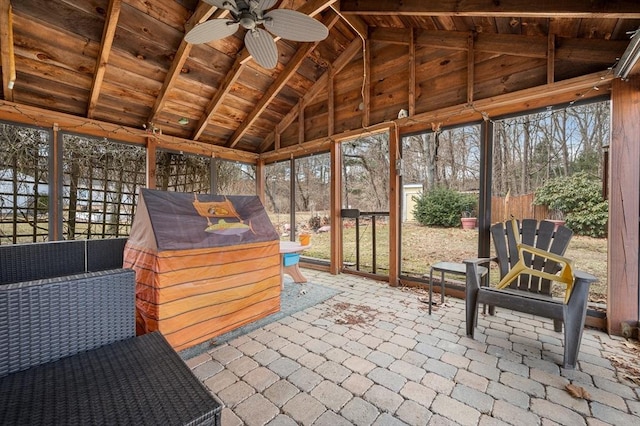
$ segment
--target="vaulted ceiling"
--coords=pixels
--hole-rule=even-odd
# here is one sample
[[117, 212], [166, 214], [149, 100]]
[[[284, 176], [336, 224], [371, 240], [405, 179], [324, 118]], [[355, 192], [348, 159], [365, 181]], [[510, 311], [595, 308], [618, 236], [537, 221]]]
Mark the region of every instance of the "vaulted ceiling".
[[[330, 35], [323, 41], [303, 44], [277, 38], [278, 63], [275, 69], [264, 69], [255, 63], [245, 48], [243, 30], [221, 40], [195, 45], [185, 42], [183, 35], [196, 25], [210, 19], [227, 16], [229, 12], [196, 0], [0, 0], [0, 46], [2, 50], [2, 97], [6, 105], [35, 107], [132, 129], [151, 129], [173, 137], [257, 154], [396, 119], [399, 111], [405, 109], [410, 117], [457, 106], [469, 106], [528, 89], [544, 87], [590, 75], [607, 80], [613, 66], [629, 43], [629, 33], [640, 27], [640, 3], [634, 0], [607, 2], [561, 1], [435, 1], [279, 0], [274, 7], [298, 10], [326, 24]], [[576, 90], [569, 97], [585, 95]]]

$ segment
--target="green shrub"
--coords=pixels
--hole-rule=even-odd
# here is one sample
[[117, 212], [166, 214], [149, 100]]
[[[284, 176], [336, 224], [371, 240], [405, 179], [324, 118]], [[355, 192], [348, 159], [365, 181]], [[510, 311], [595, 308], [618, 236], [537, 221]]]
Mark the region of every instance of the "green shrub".
[[427, 226], [456, 227], [460, 226], [460, 219], [462, 215], [469, 216], [475, 215], [477, 200], [475, 195], [469, 194], [463, 194], [443, 187], [439, 187], [432, 190], [413, 197], [415, 204], [413, 214], [416, 220], [422, 225]]
[[573, 230], [576, 234], [600, 238], [606, 236], [608, 215], [608, 203], [602, 197], [601, 180], [585, 172], [580, 172], [571, 176], [555, 178], [548, 181], [536, 190], [534, 198], [534, 205], [545, 205], [552, 211], [561, 212], [566, 222], [566, 226]]

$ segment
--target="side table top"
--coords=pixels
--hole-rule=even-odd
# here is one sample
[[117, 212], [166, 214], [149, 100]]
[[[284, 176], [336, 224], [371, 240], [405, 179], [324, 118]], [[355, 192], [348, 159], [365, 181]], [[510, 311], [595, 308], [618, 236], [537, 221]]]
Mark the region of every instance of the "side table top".
[[[466, 266], [464, 263], [448, 262], [438, 262], [430, 266], [433, 271], [439, 271], [462, 275], [466, 275]], [[487, 268], [482, 266], [478, 266], [478, 271], [482, 277], [489, 272]]]
[[311, 247], [312, 245], [310, 244], [302, 246], [299, 242], [289, 241], [280, 241], [280, 253], [295, 253], [303, 251]]

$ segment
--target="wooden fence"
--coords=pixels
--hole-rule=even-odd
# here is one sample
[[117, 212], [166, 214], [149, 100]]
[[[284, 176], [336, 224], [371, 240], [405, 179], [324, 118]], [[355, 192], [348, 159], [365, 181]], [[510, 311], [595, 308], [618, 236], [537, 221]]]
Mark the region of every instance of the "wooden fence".
[[492, 197], [491, 212], [492, 223], [503, 221], [510, 219], [512, 215], [517, 219], [530, 218], [540, 220], [548, 219], [548, 210], [547, 206], [533, 205], [534, 193], [520, 196], [496, 197]]

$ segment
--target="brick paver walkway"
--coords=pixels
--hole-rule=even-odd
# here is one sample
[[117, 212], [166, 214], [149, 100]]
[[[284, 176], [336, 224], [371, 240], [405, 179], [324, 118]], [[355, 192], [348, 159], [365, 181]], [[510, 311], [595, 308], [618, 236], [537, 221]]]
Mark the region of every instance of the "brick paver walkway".
[[[574, 371], [559, 368], [562, 358], [562, 334], [554, 332], [552, 321], [501, 309], [495, 317], [480, 316], [475, 341], [466, 337], [464, 329], [464, 301], [448, 297], [447, 304], [429, 316], [415, 291], [392, 288], [385, 284], [346, 274], [336, 276], [316, 271], [305, 270], [311, 282], [339, 289], [341, 293], [326, 302], [265, 326], [188, 360], [188, 364], [205, 385], [225, 403], [222, 415], [223, 426], [245, 425], [456, 425], [640, 425], [640, 390], [629, 381], [620, 378], [607, 356], [625, 356], [621, 349], [624, 341], [594, 330], [585, 330], [578, 365]], [[590, 401], [571, 397], [564, 388], [570, 383], [583, 387], [593, 397]]]

